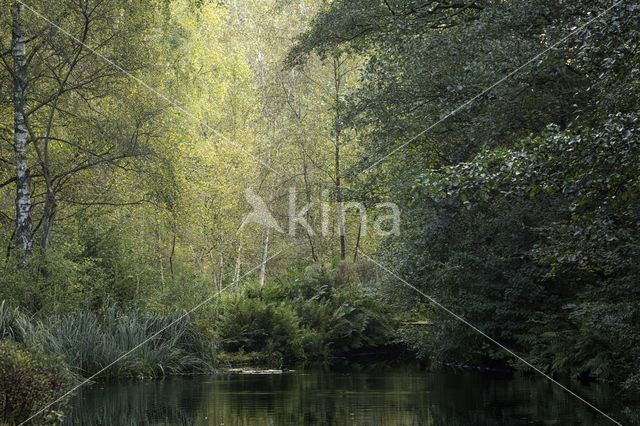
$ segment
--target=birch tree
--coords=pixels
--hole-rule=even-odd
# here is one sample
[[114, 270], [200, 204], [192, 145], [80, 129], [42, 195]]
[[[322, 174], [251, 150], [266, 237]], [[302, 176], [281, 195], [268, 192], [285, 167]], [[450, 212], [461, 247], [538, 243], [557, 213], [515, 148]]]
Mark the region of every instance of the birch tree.
[[132, 43], [150, 22], [150, 12], [120, 1], [69, 0], [61, 3], [41, 1], [31, 9], [16, 0], [11, 7], [11, 62], [2, 54], [2, 65], [13, 80], [14, 135], [11, 142], [15, 155], [15, 175], [0, 183], [0, 187], [16, 184], [15, 239], [19, 250], [17, 256], [23, 267], [32, 255], [36, 230], [40, 232], [41, 254], [45, 254], [50, 244], [52, 230], [62, 202], [68, 213], [75, 207], [105, 204], [115, 205], [132, 202], [107, 190], [110, 179], [103, 180], [87, 179], [89, 173], [94, 175], [123, 167], [128, 159], [149, 154], [148, 144], [155, 136], [149, 125], [162, 109], [158, 102], [150, 99], [148, 94], [138, 94], [139, 101], [126, 97], [137, 84], [125, 74], [149, 66], [148, 55], [140, 55], [148, 48]]
[[14, 146], [16, 170], [15, 182], [16, 188], [16, 222], [15, 235], [18, 248], [19, 265], [25, 266], [32, 254], [33, 241], [31, 211], [32, 206], [28, 158], [27, 153], [28, 138], [27, 123], [27, 75], [26, 44], [23, 23], [24, 5], [17, 1], [12, 4], [12, 46], [13, 68], [14, 137], [13, 142]]

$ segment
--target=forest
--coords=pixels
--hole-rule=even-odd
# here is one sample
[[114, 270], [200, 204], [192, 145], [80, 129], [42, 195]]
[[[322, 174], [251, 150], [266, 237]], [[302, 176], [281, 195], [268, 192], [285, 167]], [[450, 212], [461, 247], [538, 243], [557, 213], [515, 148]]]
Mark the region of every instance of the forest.
[[[274, 368], [374, 353], [396, 353], [428, 363], [543, 376], [551, 380], [611, 383], [621, 401], [636, 398], [640, 385], [640, 0], [0, 0], [0, 424], [59, 423], [72, 392], [92, 381], [213, 373], [229, 366], [250, 365]], [[640, 422], [639, 409], [624, 422]]]

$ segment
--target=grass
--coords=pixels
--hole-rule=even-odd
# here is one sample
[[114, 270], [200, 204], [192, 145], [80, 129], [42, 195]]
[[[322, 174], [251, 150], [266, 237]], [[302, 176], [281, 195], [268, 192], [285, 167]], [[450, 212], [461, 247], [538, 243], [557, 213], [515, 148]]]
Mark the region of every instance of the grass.
[[110, 310], [102, 315], [84, 311], [52, 316], [42, 320], [31, 318], [19, 309], [0, 301], [0, 338], [15, 341], [34, 351], [62, 357], [72, 370], [80, 376], [87, 377], [97, 372], [128, 351], [144, 342], [156, 333], [161, 331], [155, 338], [136, 349], [133, 353], [103, 372], [104, 377], [150, 377], [177, 374], [202, 373], [214, 371], [216, 349], [212, 342], [203, 336], [187, 317], [180, 319], [181, 312], [175, 312], [166, 316], [146, 315], [138, 311], [122, 312]]

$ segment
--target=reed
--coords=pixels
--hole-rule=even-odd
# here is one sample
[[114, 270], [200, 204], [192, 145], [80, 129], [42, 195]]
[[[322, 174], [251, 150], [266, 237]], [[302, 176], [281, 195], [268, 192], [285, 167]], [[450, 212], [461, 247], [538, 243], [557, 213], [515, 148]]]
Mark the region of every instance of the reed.
[[188, 318], [179, 319], [182, 313], [175, 312], [165, 316], [146, 315], [138, 311], [122, 312], [112, 309], [103, 314], [84, 311], [52, 316], [42, 320], [31, 318], [17, 308], [0, 301], [0, 338], [18, 342], [35, 351], [62, 357], [72, 370], [78, 374], [87, 377], [99, 371], [122, 355], [139, 345], [142, 346], [102, 373], [106, 377], [149, 377], [173, 374], [201, 373], [214, 371], [216, 349], [214, 344], [203, 336]]

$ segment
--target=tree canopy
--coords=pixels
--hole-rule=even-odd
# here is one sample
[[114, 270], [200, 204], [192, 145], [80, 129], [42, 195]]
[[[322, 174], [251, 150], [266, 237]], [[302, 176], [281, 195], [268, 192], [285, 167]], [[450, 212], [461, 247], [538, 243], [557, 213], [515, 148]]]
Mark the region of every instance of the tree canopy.
[[[139, 0], [4, 0], [0, 24], [0, 233], [2, 252], [0, 298], [42, 318], [85, 310], [102, 314], [121, 309], [160, 315], [191, 308], [228, 289], [240, 295], [206, 307], [195, 320], [201, 332], [219, 338], [232, 351], [287, 345], [287, 356], [300, 355], [303, 345], [327, 354], [334, 343], [344, 352], [388, 339], [433, 360], [527, 369], [508, 353], [366, 259], [376, 261], [545, 372], [614, 381], [636, 389], [640, 383], [640, 65], [640, 1], [590, 0]], [[260, 342], [259, 335], [280, 331], [282, 335]], [[390, 331], [390, 324], [423, 324]], [[245, 220], [257, 205], [262, 217]]]

